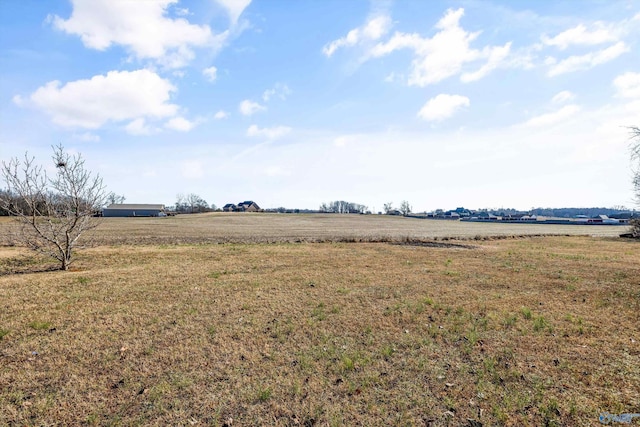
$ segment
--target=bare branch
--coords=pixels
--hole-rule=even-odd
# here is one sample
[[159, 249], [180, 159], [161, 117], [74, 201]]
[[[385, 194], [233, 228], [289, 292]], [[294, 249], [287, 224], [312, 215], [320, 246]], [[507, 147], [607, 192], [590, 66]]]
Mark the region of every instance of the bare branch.
[[94, 175], [84, 167], [84, 160], [79, 154], [72, 156], [65, 152], [61, 144], [54, 148], [53, 161], [56, 168], [56, 175], [50, 179], [42, 167], [34, 164], [35, 159], [27, 154], [22, 162], [16, 158], [2, 164], [1, 173], [7, 187], [6, 191], [0, 193], [0, 208], [12, 216], [21, 224], [19, 239], [26, 247], [51, 257], [60, 262], [60, 268], [66, 271], [71, 263], [73, 250], [82, 233], [98, 225], [96, 214], [106, 201], [106, 192], [101, 177]]
[[[636, 202], [640, 205], [640, 127], [628, 127], [631, 135], [631, 157], [632, 161], [636, 161], [638, 163], [634, 167], [634, 176], [632, 182], [634, 190]], [[631, 226], [631, 234], [636, 238], [640, 238], [640, 218], [635, 218], [630, 222]]]
[[636, 160], [640, 160], [640, 127], [633, 127], [633, 126], [628, 128], [630, 132], [632, 141], [631, 145], [632, 159]]
[[412, 207], [409, 203], [409, 202], [405, 200], [403, 201], [402, 201], [399, 209], [403, 216], [405, 216], [409, 215], [412, 211]]

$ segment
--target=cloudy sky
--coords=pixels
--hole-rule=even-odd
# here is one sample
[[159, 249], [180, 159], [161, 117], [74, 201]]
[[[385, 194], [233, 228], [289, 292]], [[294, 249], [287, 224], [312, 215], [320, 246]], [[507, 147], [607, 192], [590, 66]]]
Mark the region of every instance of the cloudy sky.
[[537, 1], [193, 0], [4, 0], [0, 2], [0, 158], [5, 160], [28, 152], [44, 163], [50, 163], [51, 145], [61, 143], [70, 151], [82, 153], [88, 166], [103, 177], [110, 190], [126, 196], [127, 203], [175, 203], [177, 193], [195, 193], [216, 205], [253, 199], [263, 207], [317, 208], [322, 201], [349, 200], [380, 211], [384, 203], [408, 200], [417, 211], [439, 208], [633, 206], [627, 125], [640, 125], [640, 3], [634, 0], [572, 1]]

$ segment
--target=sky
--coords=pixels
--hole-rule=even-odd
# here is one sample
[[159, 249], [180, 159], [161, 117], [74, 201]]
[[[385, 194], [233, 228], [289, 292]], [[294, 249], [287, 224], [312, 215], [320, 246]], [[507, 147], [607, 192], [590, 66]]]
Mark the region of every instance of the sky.
[[321, 203], [344, 199], [380, 211], [385, 203], [409, 202], [415, 212], [456, 208], [500, 208], [634, 206], [628, 126], [640, 126], [640, 0], [561, 1], [327, 0], [1, 0], [0, 5], [0, 160], [31, 155], [53, 172], [52, 145], [62, 144], [69, 153], [81, 153], [89, 169], [101, 176], [109, 190], [126, 197], [126, 203], [175, 203], [178, 194], [194, 193], [217, 206], [252, 199], [264, 208], [280, 207], [317, 209]]

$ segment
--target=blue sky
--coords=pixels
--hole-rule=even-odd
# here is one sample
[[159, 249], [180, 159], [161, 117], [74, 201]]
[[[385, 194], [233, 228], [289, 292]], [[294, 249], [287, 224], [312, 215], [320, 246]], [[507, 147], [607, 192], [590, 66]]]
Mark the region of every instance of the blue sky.
[[195, 193], [216, 205], [253, 199], [263, 207], [317, 208], [322, 202], [347, 199], [380, 211], [384, 203], [408, 200], [416, 211], [463, 206], [470, 208], [494, 207], [633, 206], [628, 126], [640, 124], [640, 1], [481, 1], [95, 0], [5, 0], [0, 3], [0, 158], [4, 160], [27, 153], [48, 164], [52, 145], [62, 143], [70, 152], [82, 152], [88, 167], [100, 174], [111, 191], [125, 195], [127, 203], [175, 203], [177, 193]]

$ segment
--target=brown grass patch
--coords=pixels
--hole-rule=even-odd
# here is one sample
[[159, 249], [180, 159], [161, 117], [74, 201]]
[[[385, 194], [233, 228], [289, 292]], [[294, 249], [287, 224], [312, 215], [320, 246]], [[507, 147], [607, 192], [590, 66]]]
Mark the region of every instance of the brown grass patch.
[[[467, 425], [471, 419], [487, 425], [595, 425], [600, 412], [640, 412], [640, 243], [590, 237], [548, 237], [472, 242], [477, 251], [454, 247], [425, 247], [377, 243], [161, 245], [103, 246], [80, 251], [76, 267], [83, 271], [7, 275], [0, 279], [0, 425], [84, 424], [119, 425], [241, 425]], [[0, 265], [25, 255], [19, 248], [4, 248], [0, 253]]]

